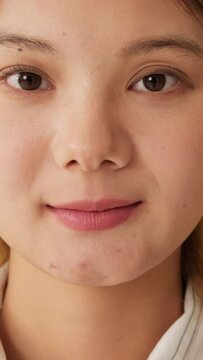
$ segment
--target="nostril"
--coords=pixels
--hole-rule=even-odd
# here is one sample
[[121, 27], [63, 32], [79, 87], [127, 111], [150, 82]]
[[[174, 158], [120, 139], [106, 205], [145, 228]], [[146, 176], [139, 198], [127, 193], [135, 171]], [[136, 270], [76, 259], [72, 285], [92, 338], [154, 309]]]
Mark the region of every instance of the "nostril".
[[71, 166], [76, 164], [78, 162], [75, 160], [73, 160], [69, 162], [69, 166], [70, 164]]
[[120, 169], [119, 163], [118, 165], [116, 162], [109, 160], [105, 160], [103, 161], [104, 165], [105, 165], [110, 168], [113, 169]]

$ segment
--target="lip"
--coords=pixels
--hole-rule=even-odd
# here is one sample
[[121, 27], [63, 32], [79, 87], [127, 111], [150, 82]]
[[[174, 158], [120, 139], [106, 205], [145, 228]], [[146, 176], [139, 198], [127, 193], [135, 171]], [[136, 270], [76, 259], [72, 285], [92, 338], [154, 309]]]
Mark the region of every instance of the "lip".
[[74, 202], [66, 204], [63, 204], [51, 205], [53, 208], [60, 209], [78, 210], [83, 211], [103, 211], [115, 208], [127, 206], [132, 205], [138, 202], [134, 201], [125, 200], [117, 199], [101, 199], [101, 200], [93, 202], [93, 201], [86, 200]]
[[131, 215], [135, 213], [139, 208], [142, 201], [134, 202], [125, 201], [121, 200], [109, 200], [103, 200], [98, 202], [90, 202], [85, 201], [63, 205], [58, 205], [55, 207], [47, 205], [48, 210], [54, 215], [58, 221], [66, 227], [79, 231], [95, 231], [109, 229], [113, 228], [123, 223], [128, 220]]

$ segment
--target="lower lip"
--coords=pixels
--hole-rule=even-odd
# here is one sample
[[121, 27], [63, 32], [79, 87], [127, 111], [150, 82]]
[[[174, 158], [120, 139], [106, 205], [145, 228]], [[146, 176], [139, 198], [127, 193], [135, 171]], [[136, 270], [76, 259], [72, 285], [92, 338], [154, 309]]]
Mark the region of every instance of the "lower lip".
[[66, 209], [61, 209], [48, 206], [48, 208], [64, 226], [78, 231], [94, 231], [110, 229], [115, 227], [128, 220], [132, 213], [134, 213], [140, 205], [142, 203], [138, 201], [138, 203], [128, 206], [111, 209], [104, 211], [85, 211]]

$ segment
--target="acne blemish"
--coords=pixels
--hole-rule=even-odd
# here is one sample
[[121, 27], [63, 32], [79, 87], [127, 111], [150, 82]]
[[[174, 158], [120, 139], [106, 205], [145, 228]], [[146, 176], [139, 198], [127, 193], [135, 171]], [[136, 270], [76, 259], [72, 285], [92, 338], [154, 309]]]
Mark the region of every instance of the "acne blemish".
[[65, 36], [66, 34], [66, 32], [64, 32], [63, 31], [62, 36]]
[[56, 269], [56, 266], [54, 264], [50, 264], [49, 268], [51, 269], [55, 268], [53, 269]]
[[80, 270], [84, 271], [85, 270], [88, 268], [88, 264], [85, 262], [81, 262], [79, 265]]

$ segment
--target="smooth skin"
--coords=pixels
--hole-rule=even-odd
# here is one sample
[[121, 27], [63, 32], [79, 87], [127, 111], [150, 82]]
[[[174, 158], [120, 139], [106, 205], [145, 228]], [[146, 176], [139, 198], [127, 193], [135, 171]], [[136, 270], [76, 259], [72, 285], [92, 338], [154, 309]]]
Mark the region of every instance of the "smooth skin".
[[[203, 213], [203, 102], [203, 43], [202, 28], [193, 18], [171, 0], [57, 0], [3, 0], [0, 4], [0, 30], [49, 42], [56, 50], [52, 53], [5, 42], [0, 47], [0, 195], [1, 203], [0, 222], [1, 236], [10, 247], [9, 279], [0, 320], [0, 334], [9, 360], [105, 360], [146, 360], [163, 334], [183, 314], [183, 297], [180, 260], [181, 246], [199, 222]], [[103, 198], [126, 199], [130, 201], [143, 201], [139, 211], [123, 224], [109, 230], [83, 232], [72, 230], [60, 224], [45, 206], [82, 200], [96, 201]], [[199, 53], [181, 48], [167, 47], [139, 52], [128, 57], [120, 51], [131, 42], [166, 37], [172, 39], [178, 36], [190, 38], [202, 49]], [[5, 76], [2, 72], [17, 64], [26, 65], [26, 71], [37, 73], [43, 78], [39, 90], [25, 91], [19, 85], [17, 71]], [[165, 75], [165, 85], [161, 91], [148, 91], [142, 78], [155, 73]]]

